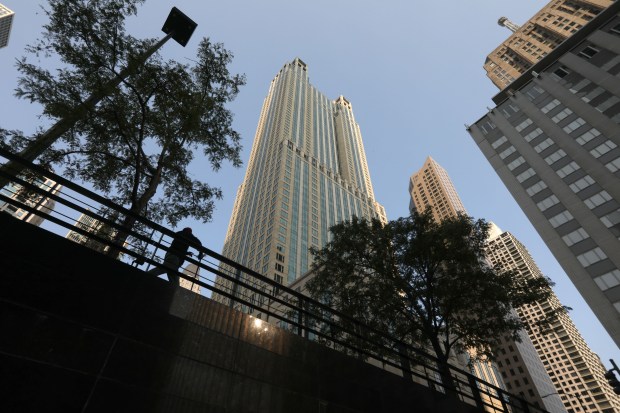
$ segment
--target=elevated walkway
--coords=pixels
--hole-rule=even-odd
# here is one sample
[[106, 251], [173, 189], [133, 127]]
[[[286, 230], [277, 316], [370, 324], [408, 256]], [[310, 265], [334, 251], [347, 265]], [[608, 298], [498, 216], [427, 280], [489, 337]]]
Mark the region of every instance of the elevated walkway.
[[164, 280], [151, 277], [144, 272], [36, 227], [0, 213], [0, 412], [263, 412], [267, 413], [340, 412], [420, 412], [466, 413], [480, 410], [428, 388], [280, 329], [184, 289], [174, 288]]

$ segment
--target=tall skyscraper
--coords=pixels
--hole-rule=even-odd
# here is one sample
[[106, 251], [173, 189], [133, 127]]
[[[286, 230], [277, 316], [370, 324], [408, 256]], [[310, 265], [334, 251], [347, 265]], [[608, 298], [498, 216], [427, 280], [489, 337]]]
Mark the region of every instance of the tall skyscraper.
[[[376, 217], [385, 220], [385, 210], [375, 201], [359, 125], [355, 122], [351, 103], [342, 96], [332, 101], [310, 84], [306, 64], [297, 58], [282, 68], [273, 80], [263, 105], [245, 177], [238, 191], [223, 249], [224, 255], [285, 285], [290, 284], [307, 272], [311, 264], [310, 247], [322, 247], [328, 240], [330, 226], [354, 216], [369, 218]], [[220, 277], [217, 284], [231, 290], [231, 285]]]
[[13, 18], [15, 13], [5, 6], [0, 3], [0, 48], [7, 46], [8, 44]]
[[[473, 364], [473, 372], [479, 377], [490, 382], [496, 382], [503, 381], [507, 390], [512, 393], [518, 394], [530, 403], [543, 408], [553, 413], [564, 413], [565, 410], [553, 384], [535, 349], [533, 344], [526, 333], [521, 332], [521, 342], [516, 341], [509, 337], [498, 337], [501, 342], [498, 350], [498, 356], [505, 357], [508, 361], [495, 363], [485, 362], [477, 362]], [[411, 197], [410, 210], [422, 212], [430, 207], [436, 221], [440, 221], [449, 217], [454, 217], [459, 213], [467, 213], [446, 170], [429, 156], [420, 170], [410, 177], [409, 190]], [[501, 374], [501, 378], [490, 379], [489, 375], [498, 370]]]
[[494, 98], [495, 107], [468, 129], [470, 134], [574, 284], [616, 343], [620, 345], [620, 81], [620, 2], [615, 2], [589, 23], [559, 46]]
[[[29, 191], [23, 186], [13, 182], [8, 184], [0, 190], [0, 194], [10, 199], [14, 200], [19, 204], [33, 208], [38, 212], [34, 213], [24, 208], [14, 205], [10, 202], [0, 199], [0, 212], [9, 213], [14, 217], [37, 226], [41, 225], [45, 219], [45, 215], [49, 215], [53, 211], [56, 204], [55, 200], [47, 196]], [[33, 184], [49, 194], [56, 194], [63, 186], [48, 178], [33, 176], [24, 180], [31, 180]]]
[[[541, 332], [536, 327], [528, 331], [529, 336], [567, 410], [571, 412], [593, 412], [610, 413], [620, 411], [620, 398], [614, 394], [604, 378], [606, 370], [597, 355], [590, 350], [568, 315], [564, 313], [559, 315], [550, 332]], [[487, 256], [493, 264], [502, 264], [507, 268], [517, 271], [522, 277], [542, 277], [543, 275], [524, 246], [510, 232], [502, 232], [496, 225], [492, 232], [487, 250]], [[516, 309], [521, 319], [532, 326], [550, 310], [560, 308], [561, 304], [554, 293], [548, 300]], [[510, 366], [517, 383], [523, 380], [513, 362], [512, 354], [499, 354], [497, 361], [499, 365]]]
[[409, 183], [410, 203], [409, 208], [412, 213], [415, 210], [424, 211], [427, 207], [432, 206], [432, 211], [434, 219], [438, 222], [448, 217], [454, 217], [460, 212], [465, 214], [466, 211], [445, 169], [441, 166], [429, 156], [420, 170], [412, 175]]
[[489, 78], [498, 88], [503, 89], [567, 38], [577, 31], [605, 8], [611, 4], [614, 0], [552, 0], [523, 25], [519, 26], [504, 17], [498, 19], [498, 25], [509, 28], [513, 33], [492, 52], [488, 55], [483, 66]]

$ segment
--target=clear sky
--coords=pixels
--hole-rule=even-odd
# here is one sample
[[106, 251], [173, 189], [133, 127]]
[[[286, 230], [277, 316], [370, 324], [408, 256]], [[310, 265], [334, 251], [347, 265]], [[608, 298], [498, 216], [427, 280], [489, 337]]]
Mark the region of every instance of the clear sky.
[[[421, 167], [429, 154], [447, 170], [469, 214], [493, 221], [504, 230], [512, 232], [528, 249], [543, 272], [556, 282], [555, 292], [563, 303], [573, 308], [571, 316], [589, 345], [608, 364], [609, 357], [620, 361], [620, 352], [583, 300], [466, 131], [464, 125], [474, 123], [493, 105], [491, 98], [497, 91], [481, 67], [486, 55], [511, 33], [496, 23], [503, 15], [520, 25], [546, 4], [547, 0], [454, 0], [434, 1], [386, 0], [381, 2], [365, 0], [239, 0], [213, 1], [179, 0], [173, 3], [162, 0], [147, 0], [136, 18], [130, 19], [128, 32], [140, 37], [161, 37], [160, 29], [171, 7], [175, 5], [199, 24], [187, 48], [169, 42], [162, 51], [163, 56], [183, 61], [193, 57], [200, 36], [222, 43], [236, 55], [231, 70], [247, 74], [247, 84], [230, 107], [235, 115], [234, 127], [242, 134], [244, 148], [242, 159], [247, 163], [261, 107], [271, 80], [285, 63], [297, 57], [307, 62], [310, 82], [331, 99], [343, 94], [351, 103], [362, 132], [376, 199], [385, 206], [389, 220], [408, 214], [408, 177]], [[38, 118], [41, 108], [13, 97], [18, 75], [14, 67], [15, 59], [23, 55], [24, 47], [38, 37], [44, 16], [39, 9], [40, 0], [0, 0], [16, 13], [9, 46], [0, 50], [0, 127], [33, 133], [37, 125], [46, 125], [45, 120]], [[235, 169], [227, 165], [216, 174], [198, 161], [192, 170], [197, 176], [223, 189], [224, 199], [218, 202], [212, 222], [203, 225], [188, 221], [204, 245], [216, 251], [221, 251], [236, 191], [243, 178], [245, 167]]]

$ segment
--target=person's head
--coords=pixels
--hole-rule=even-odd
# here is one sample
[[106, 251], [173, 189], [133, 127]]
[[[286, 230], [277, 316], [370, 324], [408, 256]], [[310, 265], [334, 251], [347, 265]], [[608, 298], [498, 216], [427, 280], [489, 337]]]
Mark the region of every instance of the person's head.
[[184, 233], [188, 234], [192, 234], [192, 229], [189, 227], [185, 227], [183, 230]]

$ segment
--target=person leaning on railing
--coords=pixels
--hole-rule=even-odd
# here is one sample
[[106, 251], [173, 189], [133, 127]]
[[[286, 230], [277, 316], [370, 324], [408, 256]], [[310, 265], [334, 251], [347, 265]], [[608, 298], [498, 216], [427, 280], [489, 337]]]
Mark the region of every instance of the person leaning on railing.
[[[154, 267], [146, 273], [153, 275], [160, 275], [166, 273], [170, 282], [180, 286], [180, 280], [178, 274], [178, 270], [184, 262], [190, 246], [197, 249], [202, 246], [200, 240], [192, 234], [192, 230], [189, 226], [175, 233], [173, 240], [164, 258], [163, 266]], [[203, 257], [203, 253], [199, 252], [198, 257], [199, 261]]]

